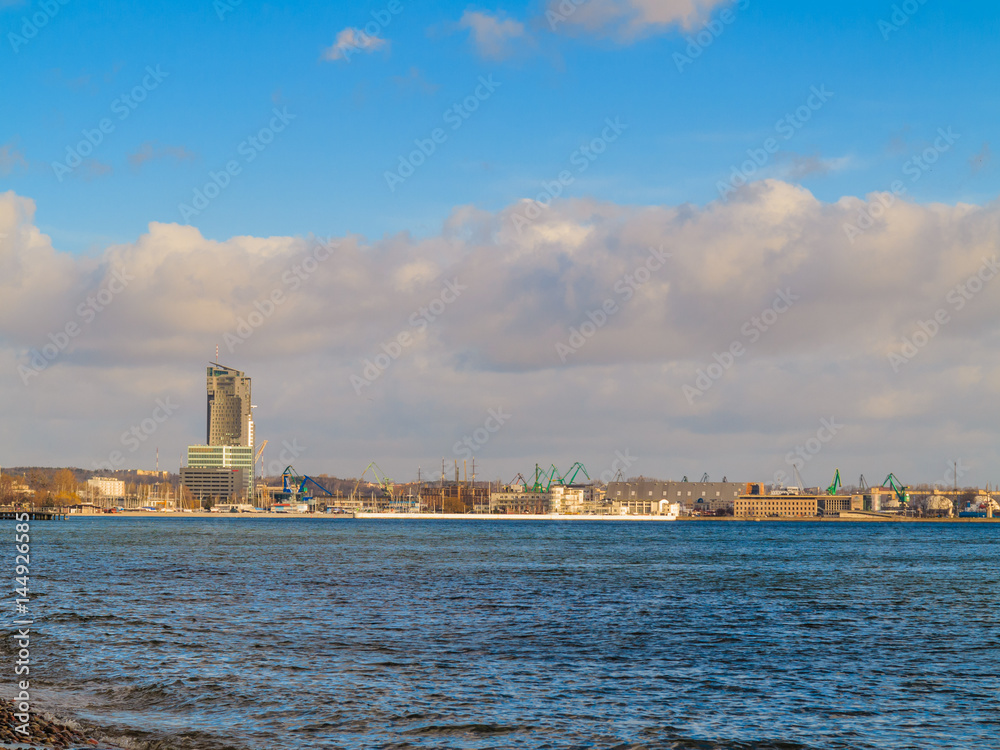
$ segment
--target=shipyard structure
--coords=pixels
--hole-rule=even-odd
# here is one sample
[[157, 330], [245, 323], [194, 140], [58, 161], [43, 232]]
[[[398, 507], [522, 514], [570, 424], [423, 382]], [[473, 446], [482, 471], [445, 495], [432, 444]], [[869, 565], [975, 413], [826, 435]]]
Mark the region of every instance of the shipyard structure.
[[[989, 490], [948, 493], [934, 487], [912, 493], [891, 475], [882, 486], [870, 487], [863, 480], [848, 492], [836, 481], [828, 489], [775, 486], [760, 483], [710, 482], [706, 474], [701, 481], [663, 481], [642, 478], [601, 483], [573, 481], [577, 474], [539, 473], [537, 466], [535, 480], [505, 484], [459, 480], [457, 469], [454, 480], [396, 485], [383, 476], [376, 482], [356, 482], [348, 494], [320, 485], [331, 480], [295, 477], [293, 481], [285, 481], [281, 499], [293, 501], [278, 509], [293, 512], [320, 512], [452, 514], [527, 516], [623, 516], [657, 518], [700, 517], [728, 517], [738, 519], [807, 519], [814, 518], [873, 519], [899, 516], [992, 518], [1000, 507]], [[304, 492], [310, 481], [319, 491]]]

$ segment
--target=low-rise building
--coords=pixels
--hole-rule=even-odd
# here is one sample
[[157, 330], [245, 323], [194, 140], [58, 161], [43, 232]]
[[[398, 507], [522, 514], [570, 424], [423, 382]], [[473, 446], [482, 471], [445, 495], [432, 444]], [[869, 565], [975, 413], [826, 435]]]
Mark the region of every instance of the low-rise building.
[[398, 510], [419, 510], [431, 512], [457, 513], [468, 512], [484, 513], [488, 511], [490, 500], [488, 484], [449, 480], [424, 484], [418, 489], [417, 507], [402, 507], [412, 505], [403, 498], [397, 502]]
[[180, 471], [181, 482], [192, 494], [200, 504], [209, 499], [215, 504], [231, 503], [236, 502], [243, 497], [245, 482], [243, 469], [235, 468], [211, 467], [182, 467]]
[[114, 478], [104, 477], [94, 477], [87, 480], [87, 487], [88, 495], [96, 499], [109, 500], [120, 500], [125, 498], [125, 484], [123, 480]]
[[818, 496], [818, 511], [820, 516], [838, 516], [842, 512], [853, 510], [853, 497], [848, 495], [842, 496]]
[[612, 482], [608, 484], [605, 500], [612, 505], [612, 512], [621, 512], [617, 508], [634, 515], [657, 515], [663, 502], [676, 503], [687, 513], [712, 513], [732, 511], [736, 499], [744, 489], [744, 484], [729, 482], [683, 482], [648, 480], [639, 480], [634, 482]]
[[513, 515], [522, 514], [542, 515], [554, 513], [552, 492], [525, 490], [522, 486], [516, 485], [491, 494], [489, 500], [489, 512], [493, 513]]
[[187, 467], [192, 469], [211, 468], [242, 469], [241, 477], [243, 482], [241, 491], [245, 497], [250, 498], [254, 497], [254, 452], [252, 447], [244, 445], [188, 445]]
[[802, 495], [784, 495], [746, 494], [737, 497], [734, 504], [734, 516], [739, 517], [815, 517], [819, 515], [819, 497]]
[[550, 488], [550, 492], [552, 496], [551, 501], [552, 512], [564, 514], [581, 514], [586, 512], [585, 491], [582, 486], [578, 487], [557, 485]]

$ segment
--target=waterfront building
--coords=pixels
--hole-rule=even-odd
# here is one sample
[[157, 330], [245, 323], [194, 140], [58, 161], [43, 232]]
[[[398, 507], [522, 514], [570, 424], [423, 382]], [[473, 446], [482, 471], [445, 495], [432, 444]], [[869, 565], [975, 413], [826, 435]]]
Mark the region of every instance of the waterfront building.
[[550, 488], [552, 512], [566, 514], [580, 514], [587, 511], [586, 494], [586, 488], [582, 486], [571, 486], [555, 485]]
[[189, 466], [181, 468], [181, 482], [201, 504], [207, 498], [217, 503], [234, 503], [238, 501], [245, 489], [245, 470], [241, 468], [207, 467], [198, 467]]
[[526, 490], [520, 485], [516, 485], [497, 492], [491, 493], [489, 499], [489, 513], [516, 515], [542, 515], [554, 513], [553, 506], [553, 497], [551, 492]]
[[[802, 495], [782, 495], [746, 494], [737, 497], [734, 504], [734, 516], [739, 517], [817, 517], [820, 512], [819, 497]], [[757, 488], [761, 485], [751, 485]]]
[[818, 513], [822, 516], [838, 516], [841, 512], [853, 510], [855, 504], [853, 500], [853, 496], [833, 496], [818, 496]]
[[251, 395], [251, 380], [245, 373], [214, 363], [207, 368], [207, 429], [206, 444], [210, 446], [229, 446], [240, 445], [254, 447]]
[[122, 500], [125, 496], [125, 484], [123, 480], [114, 478], [102, 477], [94, 477], [87, 480], [87, 494], [91, 497], [96, 499], [113, 500]]
[[[255, 446], [254, 425], [252, 417], [251, 380], [244, 372], [213, 362], [207, 369], [206, 391], [207, 395], [206, 443], [202, 445], [192, 445], [188, 447], [187, 464], [183, 469], [239, 469], [240, 483], [239, 494], [250, 501], [254, 498], [254, 450]], [[204, 479], [196, 479], [192, 472], [192, 480], [199, 486], [207, 486], [218, 480], [205, 475]]]
[[[483, 513], [488, 512], [490, 501], [489, 484], [450, 480], [423, 484], [418, 488], [417, 505], [420, 511], [431, 512], [460, 513], [468, 512]], [[412, 501], [402, 497], [397, 503], [399, 510], [414, 510]]]
[[685, 513], [727, 513], [733, 510], [735, 501], [745, 488], [743, 484], [731, 482], [678, 482], [641, 479], [633, 482], [612, 482], [608, 484], [605, 500], [612, 505], [612, 513], [626, 512], [630, 514], [645, 515], [659, 514], [663, 503], [678, 503]]
[[185, 468], [200, 469], [241, 469], [241, 494], [248, 498], [254, 498], [254, 478], [253, 473], [254, 455], [252, 446], [226, 445], [213, 446], [209, 445], [193, 445], [188, 447], [187, 466], [182, 468], [182, 475]]
[[489, 500], [489, 513], [535, 515], [558, 514], [573, 515], [602, 513], [656, 515], [676, 514], [679, 508], [668, 499], [629, 504], [617, 503], [606, 504], [604, 492], [592, 485], [554, 485], [545, 491], [533, 491], [518, 484], [492, 493]]

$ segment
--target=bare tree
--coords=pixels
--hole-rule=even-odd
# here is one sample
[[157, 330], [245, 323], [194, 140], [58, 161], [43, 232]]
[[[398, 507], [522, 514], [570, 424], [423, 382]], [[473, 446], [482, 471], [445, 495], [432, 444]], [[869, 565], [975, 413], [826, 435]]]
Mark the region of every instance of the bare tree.
[[14, 487], [15, 481], [12, 477], [5, 475], [0, 475], [0, 505], [7, 506], [12, 506], [19, 499], [19, 495]]

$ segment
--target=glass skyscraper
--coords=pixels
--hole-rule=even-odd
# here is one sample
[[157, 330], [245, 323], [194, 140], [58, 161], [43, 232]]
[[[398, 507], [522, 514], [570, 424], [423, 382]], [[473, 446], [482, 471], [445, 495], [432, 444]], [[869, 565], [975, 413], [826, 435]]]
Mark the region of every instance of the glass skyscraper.
[[253, 503], [254, 493], [254, 429], [251, 405], [251, 379], [242, 372], [213, 362], [207, 369], [207, 407], [206, 444], [188, 446], [187, 466], [191, 468], [234, 468], [243, 470], [244, 484], [248, 502]]

